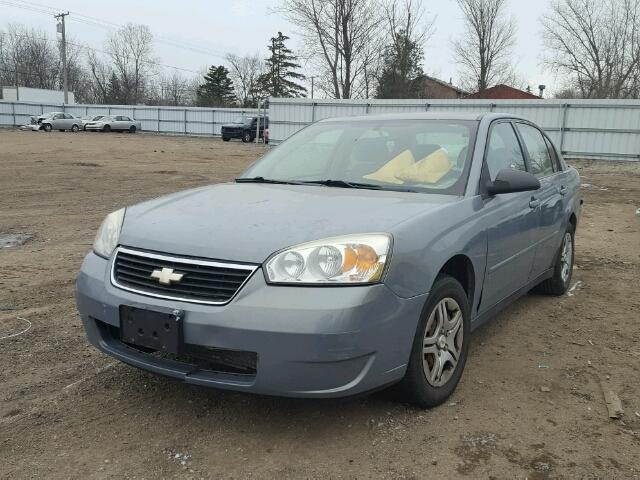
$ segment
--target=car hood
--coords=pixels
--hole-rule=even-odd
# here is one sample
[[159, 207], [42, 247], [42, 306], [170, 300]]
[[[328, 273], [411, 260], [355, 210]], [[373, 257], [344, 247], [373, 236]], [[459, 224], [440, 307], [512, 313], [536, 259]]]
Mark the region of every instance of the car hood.
[[251, 263], [262, 263], [273, 253], [286, 247], [309, 241], [345, 234], [384, 232], [394, 234], [394, 227], [409, 219], [457, 201], [459, 197], [444, 195], [307, 186], [227, 183], [180, 192], [127, 208], [119, 244], [131, 247], [182, 255]]

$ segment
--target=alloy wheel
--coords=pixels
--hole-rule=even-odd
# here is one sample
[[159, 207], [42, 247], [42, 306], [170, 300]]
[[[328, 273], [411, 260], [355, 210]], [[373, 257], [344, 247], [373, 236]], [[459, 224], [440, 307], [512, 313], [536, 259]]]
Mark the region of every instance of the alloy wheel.
[[573, 241], [571, 233], [567, 232], [564, 237], [562, 248], [560, 262], [561, 260], [561, 277], [563, 282], [566, 283], [568, 280], [571, 272], [573, 256]]
[[429, 384], [434, 387], [441, 387], [448, 382], [455, 370], [462, 352], [464, 330], [463, 325], [463, 313], [457, 301], [452, 298], [448, 297], [438, 302], [427, 320], [423, 342], [423, 372]]

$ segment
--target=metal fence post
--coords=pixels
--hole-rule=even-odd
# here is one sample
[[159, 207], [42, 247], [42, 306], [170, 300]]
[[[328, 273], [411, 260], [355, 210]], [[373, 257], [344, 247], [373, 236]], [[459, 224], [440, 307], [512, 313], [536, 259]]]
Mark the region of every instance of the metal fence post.
[[427, 102], [425, 105], [425, 111], [428, 111], [430, 107], [430, 103]]
[[185, 136], [188, 132], [187, 121], [187, 110], [185, 107], [184, 112], [184, 130]]
[[312, 123], [315, 122], [315, 116], [316, 102], [313, 102], [312, 105]]
[[568, 109], [570, 105], [568, 104], [563, 104], [562, 107], [562, 118], [560, 130], [560, 148], [561, 154], [564, 150], [565, 133], [567, 116]]
[[17, 124], [16, 121], [15, 104], [14, 102], [11, 102], [12, 112], [13, 122], [13, 124], [14, 128]]
[[157, 109], [157, 131], [159, 134], [161, 130], [160, 127], [160, 115], [161, 109], [159, 106]]

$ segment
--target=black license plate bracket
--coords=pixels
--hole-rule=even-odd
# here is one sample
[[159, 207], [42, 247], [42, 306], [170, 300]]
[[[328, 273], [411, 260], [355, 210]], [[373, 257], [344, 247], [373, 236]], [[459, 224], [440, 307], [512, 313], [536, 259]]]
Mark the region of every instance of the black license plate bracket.
[[122, 342], [167, 353], [177, 354], [181, 353], [183, 342], [183, 326], [184, 312], [180, 310], [173, 310], [159, 311], [125, 305], [121, 305], [119, 309], [120, 319], [120, 334]]

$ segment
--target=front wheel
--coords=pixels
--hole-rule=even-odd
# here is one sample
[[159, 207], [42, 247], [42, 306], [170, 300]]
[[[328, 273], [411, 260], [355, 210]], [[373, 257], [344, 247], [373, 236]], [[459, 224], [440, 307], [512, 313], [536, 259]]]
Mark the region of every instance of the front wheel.
[[75, 124], [74, 124], [71, 129], [72, 132], [75, 133], [79, 131], [79, 126]]
[[408, 401], [422, 408], [432, 408], [445, 402], [455, 389], [461, 377], [466, 362], [470, 332], [470, 310], [468, 297], [464, 289], [457, 280], [449, 276], [444, 275], [437, 278], [426, 303], [416, 333], [408, 366], [401, 387]]
[[561, 246], [556, 258], [553, 268], [553, 276], [539, 284], [535, 290], [540, 293], [549, 295], [560, 296], [564, 294], [569, 288], [572, 276], [574, 261], [574, 226], [570, 224], [565, 233]]
[[243, 135], [242, 140], [243, 142], [248, 143], [252, 142], [253, 141], [253, 137], [251, 133], [249, 132], [245, 132]]
[[103, 132], [110, 132], [111, 130], [111, 129], [110, 125], [104, 125], [103, 130]]
[[50, 124], [44, 124], [42, 127], [42, 129], [46, 132], [51, 132], [52, 130], [52, 125]]
[[222, 139], [225, 143], [226, 142], [230, 141], [230, 138], [228, 137], [222, 137]]
[[137, 130], [135, 125], [131, 125], [129, 129], [129, 133], [133, 134], [136, 133]]

